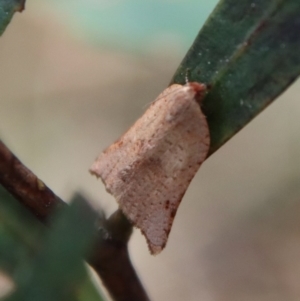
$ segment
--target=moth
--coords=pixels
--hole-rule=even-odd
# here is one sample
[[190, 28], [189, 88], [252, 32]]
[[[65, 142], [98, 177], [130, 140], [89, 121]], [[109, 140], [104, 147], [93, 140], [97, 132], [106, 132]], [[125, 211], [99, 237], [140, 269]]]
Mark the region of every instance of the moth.
[[146, 238], [151, 254], [158, 254], [165, 246], [179, 205], [192, 179], [207, 156], [210, 144], [210, 136], [206, 118], [202, 112], [200, 106], [201, 101], [206, 91], [206, 85], [195, 82], [190, 82], [184, 85], [174, 84], [164, 90], [129, 130], [114, 143], [101, 153], [91, 167], [90, 172], [102, 180], [108, 192], [114, 196], [124, 214], [134, 225], [140, 229]]

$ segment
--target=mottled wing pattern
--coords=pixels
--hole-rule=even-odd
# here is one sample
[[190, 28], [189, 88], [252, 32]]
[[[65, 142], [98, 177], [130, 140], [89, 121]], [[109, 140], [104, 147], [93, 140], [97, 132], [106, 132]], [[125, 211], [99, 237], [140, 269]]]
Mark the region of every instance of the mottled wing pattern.
[[140, 229], [145, 236], [152, 254], [157, 254], [165, 247], [173, 221], [182, 198], [195, 174], [206, 157], [209, 148], [210, 138], [207, 122], [197, 101], [202, 96], [206, 86], [198, 83], [189, 83], [183, 86], [175, 84], [163, 91], [138, 121], [117, 141], [105, 150], [97, 159], [91, 167], [91, 172], [102, 179], [108, 192], [112, 194], [118, 202], [122, 211], [133, 224]]

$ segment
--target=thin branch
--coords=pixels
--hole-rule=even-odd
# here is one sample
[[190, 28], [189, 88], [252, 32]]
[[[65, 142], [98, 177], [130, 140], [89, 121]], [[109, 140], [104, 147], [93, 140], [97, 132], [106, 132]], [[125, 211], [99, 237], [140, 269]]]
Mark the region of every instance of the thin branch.
[[19, 160], [4, 144], [0, 139], [0, 182], [19, 202], [30, 210], [38, 219], [44, 223], [50, 221], [53, 211], [67, 205], [57, 196], [36, 176], [26, 167]]
[[148, 301], [150, 300], [145, 291], [134, 269], [130, 260], [127, 245], [129, 239], [132, 232], [132, 226], [123, 214], [121, 210], [118, 210], [111, 215], [109, 219], [104, 221], [103, 225], [99, 227], [98, 232], [101, 236], [97, 243], [96, 247], [93, 249], [93, 253], [91, 257], [88, 261], [101, 277], [104, 284], [111, 294], [114, 300], [130, 301], [135, 300]]
[[[98, 238], [95, 244], [92, 255], [87, 258], [87, 260], [97, 273], [110, 294], [115, 301], [150, 301], [134, 269], [130, 260], [127, 245], [132, 229], [131, 225], [118, 209], [108, 220], [103, 221], [98, 230]], [[51, 221], [54, 211], [58, 210], [68, 205], [57, 196], [38, 178], [29, 169], [23, 165], [17, 157], [6, 147], [4, 143], [0, 139], [0, 184], [10, 192], [13, 196], [42, 222], [49, 225]]]

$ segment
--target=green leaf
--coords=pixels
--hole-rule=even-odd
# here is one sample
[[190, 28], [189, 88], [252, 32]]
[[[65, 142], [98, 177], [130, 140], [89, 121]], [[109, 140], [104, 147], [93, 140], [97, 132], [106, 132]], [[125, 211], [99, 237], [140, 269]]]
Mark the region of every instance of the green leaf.
[[0, 185], [0, 269], [6, 272], [14, 278], [17, 278], [23, 267], [28, 265], [28, 261], [39, 251], [40, 245], [40, 240], [45, 229], [45, 227], [40, 223], [25, 209]]
[[96, 215], [88, 205], [82, 202], [75, 201], [71, 206], [66, 208], [54, 219], [53, 226], [50, 230], [37, 221], [0, 186], [0, 269], [6, 272], [16, 283], [17, 288], [16, 292], [5, 300], [24, 301], [41, 300], [45, 301], [59, 300], [102, 301], [103, 299], [92, 283], [83, 262], [83, 258], [89, 250], [95, 234], [94, 223], [96, 219]]
[[82, 282], [79, 292], [78, 290], [78, 301], [100, 301], [104, 300], [104, 297], [101, 295], [99, 295], [99, 291], [95, 288], [95, 286], [87, 276], [86, 279], [86, 280]]
[[296, 79], [300, 72], [300, 0], [270, 0], [266, 1], [252, 0], [222, 0], [217, 6], [203, 27], [175, 74], [172, 83], [183, 83], [188, 70], [189, 81], [196, 81], [209, 84], [211, 88], [203, 102], [203, 110], [207, 118], [211, 135], [211, 144], [210, 155], [214, 152], [267, 106], [279, 95]]
[[15, 12], [17, 11], [21, 12], [24, 8], [25, 2], [25, 0], [0, 0], [0, 37], [4, 31], [11, 20]]

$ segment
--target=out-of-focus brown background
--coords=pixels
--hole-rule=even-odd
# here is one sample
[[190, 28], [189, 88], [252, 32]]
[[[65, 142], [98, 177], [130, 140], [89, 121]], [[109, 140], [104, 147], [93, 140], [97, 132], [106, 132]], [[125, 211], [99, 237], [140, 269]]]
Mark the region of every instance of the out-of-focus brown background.
[[[279, 99], [205, 162], [194, 179], [179, 209], [166, 249], [157, 257], [150, 256], [144, 239], [137, 229], [130, 242], [130, 253], [135, 266], [152, 300], [195, 301], [278, 301], [300, 300], [300, 262], [298, 258], [300, 251], [300, 107], [299, 100], [300, 86], [299, 81], [286, 91]], [[166, 87], [189, 45], [174, 44], [160, 37], [156, 42], [158, 46], [152, 51], [138, 51], [117, 49], [110, 46], [93, 43], [79, 35], [74, 34], [68, 25], [69, 20], [57, 10], [40, 1], [29, 1], [24, 14], [17, 14], [0, 40], [0, 136], [25, 164], [29, 167], [59, 195], [67, 201], [76, 189], [85, 192], [94, 202], [94, 206], [103, 209], [109, 214], [117, 208], [116, 202], [105, 191], [103, 185], [88, 173], [88, 169], [97, 155], [124, 132], [142, 113], [147, 105]]]

